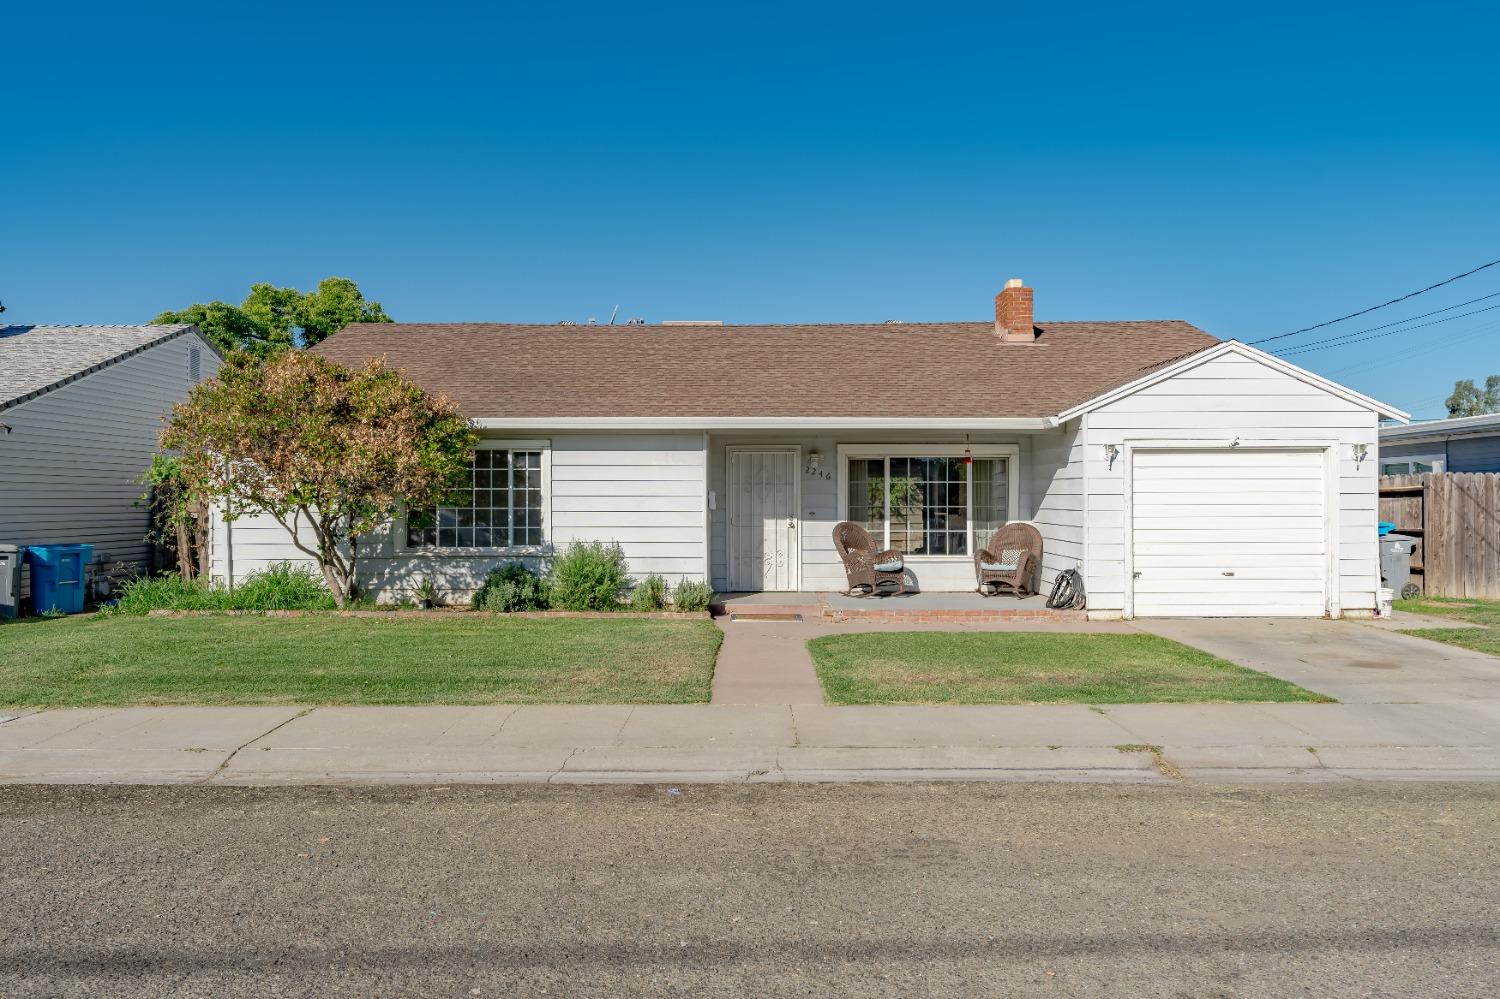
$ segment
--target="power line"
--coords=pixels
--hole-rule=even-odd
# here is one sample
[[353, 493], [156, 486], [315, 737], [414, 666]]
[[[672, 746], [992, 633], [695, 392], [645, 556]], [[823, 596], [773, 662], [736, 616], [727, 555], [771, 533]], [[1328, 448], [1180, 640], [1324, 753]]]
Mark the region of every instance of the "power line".
[[1467, 271], [1423, 288], [1368, 308], [1357, 311], [1338, 318], [1286, 333], [1251, 342], [1252, 346], [1298, 335], [1328, 326], [1387, 307], [1436, 289], [1486, 269], [1500, 264], [1500, 259], [1496, 259], [1473, 268]]
[[1500, 308], [1498, 304], [1425, 323], [1421, 323], [1368, 336], [1348, 335], [1354, 339], [1342, 339], [1342, 342], [1327, 341], [1282, 352], [1277, 356], [1288, 357], [1303, 353], [1377, 339], [1460, 319]]
[[[1334, 344], [1355, 337], [1422, 319], [1500, 296], [1500, 292], [1496, 292], [1425, 313], [1405, 318], [1374, 327], [1339, 335], [1323, 340], [1301, 345], [1294, 345], [1287, 350], [1297, 351], [1321, 344]], [[1279, 350], [1270, 351], [1279, 354]]]

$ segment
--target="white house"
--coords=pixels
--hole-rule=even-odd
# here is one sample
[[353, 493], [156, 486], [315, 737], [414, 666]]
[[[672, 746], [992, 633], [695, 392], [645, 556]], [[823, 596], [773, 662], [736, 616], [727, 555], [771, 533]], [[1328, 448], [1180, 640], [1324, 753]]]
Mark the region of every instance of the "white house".
[[[618, 540], [635, 572], [707, 580], [719, 591], [844, 589], [845, 579], [830, 533], [843, 518], [861, 522], [886, 546], [899, 549], [920, 588], [932, 591], [973, 589], [972, 553], [998, 525], [1017, 519], [1033, 522], [1044, 538], [1043, 589], [1062, 568], [1082, 568], [1091, 616], [1373, 614], [1378, 589], [1375, 450], [1378, 420], [1406, 415], [1239, 342], [1219, 340], [1185, 322], [1034, 322], [1031, 289], [1014, 280], [996, 297], [994, 322], [728, 326], [709, 323], [609, 326], [478, 324], [352, 325], [316, 348], [334, 360], [355, 364], [380, 354], [429, 390], [452, 397], [481, 433], [469, 506], [414, 512], [381, 533], [361, 577], [366, 590], [391, 598], [425, 576], [458, 595], [472, 590], [487, 569], [510, 559], [539, 560], [572, 541]], [[268, 517], [215, 527], [215, 574], [238, 576], [299, 554]]]
[[0, 325], [0, 542], [24, 545], [48, 543], [92, 543], [94, 563], [122, 563], [142, 572], [149, 567], [148, 512], [136, 502], [144, 489], [137, 480], [150, 465], [165, 418], [173, 404], [184, 399], [195, 382], [216, 372], [220, 357], [193, 325], [104, 326]]

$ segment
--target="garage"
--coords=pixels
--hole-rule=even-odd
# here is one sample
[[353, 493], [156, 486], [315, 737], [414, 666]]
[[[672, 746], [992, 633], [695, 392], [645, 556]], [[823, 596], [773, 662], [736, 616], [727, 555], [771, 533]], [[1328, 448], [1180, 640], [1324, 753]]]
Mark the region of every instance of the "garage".
[[1322, 448], [1200, 448], [1136, 449], [1131, 457], [1129, 571], [1134, 616], [1321, 616], [1328, 610], [1329, 519], [1326, 507], [1325, 452]]

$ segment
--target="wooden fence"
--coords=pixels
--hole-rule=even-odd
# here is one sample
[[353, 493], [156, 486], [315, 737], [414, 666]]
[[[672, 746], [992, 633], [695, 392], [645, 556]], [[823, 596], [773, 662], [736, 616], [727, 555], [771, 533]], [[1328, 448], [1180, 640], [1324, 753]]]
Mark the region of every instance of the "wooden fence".
[[1382, 476], [1379, 481], [1379, 520], [1396, 524], [1396, 531], [1419, 539], [1412, 561], [1413, 582], [1419, 583], [1427, 596], [1500, 598], [1500, 473], [1431, 473], [1418, 475]]

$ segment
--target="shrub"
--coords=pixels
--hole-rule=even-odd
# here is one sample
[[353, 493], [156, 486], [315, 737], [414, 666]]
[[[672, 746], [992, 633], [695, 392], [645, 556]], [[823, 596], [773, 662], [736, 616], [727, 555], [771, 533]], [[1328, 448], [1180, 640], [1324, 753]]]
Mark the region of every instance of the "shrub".
[[334, 596], [329, 590], [319, 571], [310, 566], [282, 562], [269, 565], [265, 570], [248, 575], [231, 593], [221, 590], [228, 609], [249, 610], [331, 609], [336, 606]]
[[550, 603], [548, 582], [519, 563], [511, 563], [490, 570], [473, 599], [471, 606], [476, 610], [499, 612], [529, 611], [546, 609]]
[[650, 573], [632, 591], [630, 605], [631, 611], [642, 612], [653, 612], [665, 609], [667, 601], [667, 587], [665, 579], [657, 573]]
[[332, 609], [336, 603], [315, 569], [282, 562], [272, 564], [263, 571], [251, 574], [231, 592], [223, 587], [212, 586], [200, 579], [188, 581], [175, 574], [137, 579], [124, 584], [114, 613], [143, 615], [152, 610], [255, 610]]
[[672, 593], [673, 610], [684, 612], [704, 611], [708, 609], [715, 595], [712, 587], [706, 582], [687, 580], [681, 581]]
[[573, 544], [554, 560], [551, 572], [552, 606], [575, 611], [619, 610], [620, 595], [628, 586], [628, 566], [621, 548], [617, 543], [590, 542]]

